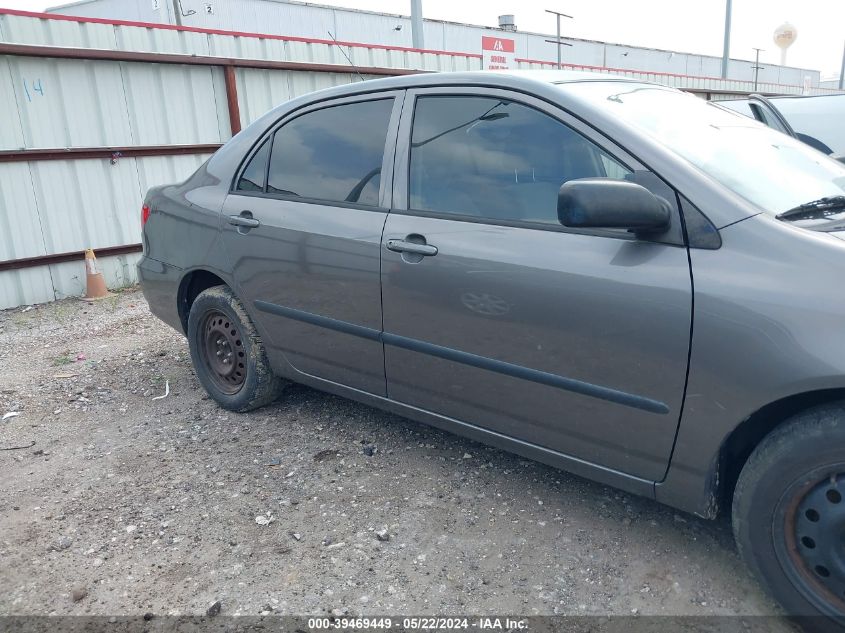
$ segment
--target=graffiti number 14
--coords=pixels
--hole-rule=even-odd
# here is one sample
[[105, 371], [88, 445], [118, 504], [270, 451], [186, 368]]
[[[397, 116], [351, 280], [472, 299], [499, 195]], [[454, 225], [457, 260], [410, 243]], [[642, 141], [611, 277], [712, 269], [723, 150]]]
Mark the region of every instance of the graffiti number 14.
[[23, 84], [28, 101], [32, 102], [32, 93], [35, 93], [41, 96], [44, 96], [44, 91], [41, 80], [40, 78], [30, 83], [24, 77]]

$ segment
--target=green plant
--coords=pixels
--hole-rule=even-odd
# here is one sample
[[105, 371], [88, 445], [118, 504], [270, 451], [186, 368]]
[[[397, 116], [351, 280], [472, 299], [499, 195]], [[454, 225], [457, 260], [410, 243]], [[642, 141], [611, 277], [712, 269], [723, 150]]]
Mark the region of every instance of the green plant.
[[66, 350], [60, 355], [53, 359], [53, 366], [62, 366], [70, 364], [74, 362], [74, 358], [70, 351]]

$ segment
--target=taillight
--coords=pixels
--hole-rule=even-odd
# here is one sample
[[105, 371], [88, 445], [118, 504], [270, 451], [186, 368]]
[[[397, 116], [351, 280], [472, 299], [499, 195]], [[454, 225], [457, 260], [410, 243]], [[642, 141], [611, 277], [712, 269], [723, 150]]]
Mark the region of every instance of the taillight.
[[141, 221], [142, 228], [146, 223], [149, 218], [150, 214], [150, 207], [145, 204], [142, 206]]

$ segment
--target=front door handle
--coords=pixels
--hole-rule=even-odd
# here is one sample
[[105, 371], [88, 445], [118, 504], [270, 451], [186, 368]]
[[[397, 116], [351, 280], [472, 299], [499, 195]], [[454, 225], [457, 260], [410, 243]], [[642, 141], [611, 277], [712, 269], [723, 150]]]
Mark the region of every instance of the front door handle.
[[252, 213], [248, 211], [244, 211], [239, 215], [233, 215], [229, 216], [229, 224], [240, 227], [243, 227], [249, 229], [260, 226], [260, 221], [252, 217]]
[[394, 252], [414, 254], [424, 256], [435, 256], [438, 252], [438, 248], [432, 245], [413, 242], [402, 240], [392, 239], [387, 241], [387, 249]]

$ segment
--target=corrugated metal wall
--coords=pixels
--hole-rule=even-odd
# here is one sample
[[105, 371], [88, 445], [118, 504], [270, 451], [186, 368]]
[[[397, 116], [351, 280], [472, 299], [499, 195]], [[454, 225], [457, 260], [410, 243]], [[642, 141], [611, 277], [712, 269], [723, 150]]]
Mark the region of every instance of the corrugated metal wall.
[[[194, 172], [209, 155], [121, 158], [115, 165], [104, 159], [0, 163], [0, 261], [42, 256], [82, 250], [88, 247], [102, 248], [137, 243], [140, 235], [140, 206], [143, 195], [150, 186], [184, 178]], [[84, 294], [85, 286], [84, 268], [81, 260], [17, 270], [0, 271], [0, 309]], [[135, 266], [138, 256], [132, 254], [100, 259], [109, 287], [120, 287], [137, 281]]]
[[[231, 138], [221, 68], [4, 56], [0, 58], [0, 107], [4, 113], [4, 123], [0, 128], [0, 150], [221, 143]], [[140, 200], [149, 186], [189, 176], [209, 155], [118, 158], [113, 164], [109, 159], [32, 161], [0, 164], [0, 215], [4, 237], [0, 242], [0, 261], [138, 243], [140, 231]], [[63, 263], [33, 268], [0, 272], [0, 308], [83, 294], [85, 280], [81, 264]], [[135, 282], [135, 254], [105, 259], [101, 262], [111, 287]], [[64, 43], [53, 21], [23, 20], [18, 23], [24, 33], [38, 31], [49, 34], [51, 43]], [[81, 31], [75, 23], [61, 23], [61, 27], [71, 27], [86, 40], [102, 47], [104, 40], [115, 42], [102, 27]], [[9, 31], [9, 24], [2, 21], [4, 37]]]
[[[7, 125], [0, 126], [0, 149], [224, 143], [230, 136], [222, 69], [171, 65], [0, 57], [0, 103], [9, 116]], [[0, 163], [0, 261], [131, 244], [140, 241], [140, 206], [144, 193], [153, 185], [183, 180], [197, 169], [211, 154], [83, 160], [75, 159]], [[316, 73], [239, 69], [238, 78], [242, 120], [247, 124], [278, 103], [321, 88], [353, 81], [352, 74]], [[83, 294], [85, 278], [81, 261], [17, 270], [0, 271], [0, 309]], [[135, 283], [137, 254], [100, 259], [110, 288]], [[19, 87], [29, 83], [31, 99]]]
[[[407, 16], [275, 0], [181, 0], [184, 12], [196, 12], [180, 19], [185, 26], [265, 33], [280, 33], [309, 38], [327, 39], [329, 29], [338, 40], [402, 47], [411, 47], [411, 23]], [[716, 57], [575, 39], [567, 39], [573, 46], [564, 50], [565, 61], [574, 64], [714, 77], [720, 77], [721, 59]], [[54, 11], [62, 14], [117, 18], [175, 24], [171, 3], [162, 1], [157, 11], [153, 10], [150, 0], [95, 0]], [[479, 54], [481, 35], [503, 35], [501, 29], [431, 20], [424, 20], [425, 48]], [[556, 46], [547, 41], [554, 36], [527, 32], [505, 34], [517, 40], [517, 58], [556, 61]], [[764, 64], [759, 77], [760, 82], [800, 85], [808, 75], [812, 86], [819, 85], [819, 71]], [[748, 60], [731, 60], [729, 77], [736, 80], [753, 81], [755, 62]], [[213, 12], [205, 11], [208, 4]]]
[[[240, 68], [237, 73], [239, 104], [241, 116], [244, 125], [248, 125], [275, 106], [293, 98], [317, 90], [358, 80], [357, 76], [341, 73], [310, 73], [298, 71], [286, 71]], [[372, 78], [365, 75], [365, 79]]]
[[[296, 37], [198, 32], [163, 28], [146, 28], [139, 26], [45, 19], [0, 13], [0, 42], [113, 50], [198, 55], [251, 59], [348, 65], [347, 56], [356, 66], [441, 71], [473, 70], [481, 67], [480, 54], [437, 51], [427, 52], [393, 48], [382, 45], [346, 44], [339, 46], [327, 40], [304, 41]], [[682, 87], [716, 90], [749, 91], [754, 89], [753, 73], [738, 73], [745, 76], [725, 80], [717, 79], [719, 59], [642, 49], [643, 60], [623, 54], [632, 52], [631, 48], [603, 44], [600, 53], [581, 60], [567, 59], [566, 68], [582, 68], [585, 63], [588, 69], [644, 78]], [[792, 75], [760, 75], [758, 90], [765, 92], [800, 93], [803, 89], [804, 75], [811, 72], [811, 84], [818, 84], [818, 72], [792, 69], [781, 69], [795, 71]], [[556, 64], [529, 58], [519, 61], [520, 68], [554, 68]], [[270, 4], [304, 10], [302, 6], [271, 2]], [[295, 32], [303, 30], [294, 25], [289, 28]], [[250, 0], [260, 4], [269, 0]], [[329, 11], [310, 6], [315, 11]], [[479, 40], [483, 29], [477, 29]], [[526, 35], [517, 33], [513, 37], [522, 37]]]
[[0, 149], [222, 143], [230, 136], [221, 68], [200, 67], [6, 56], [0, 59], [0, 96], [9, 116], [0, 133]]

